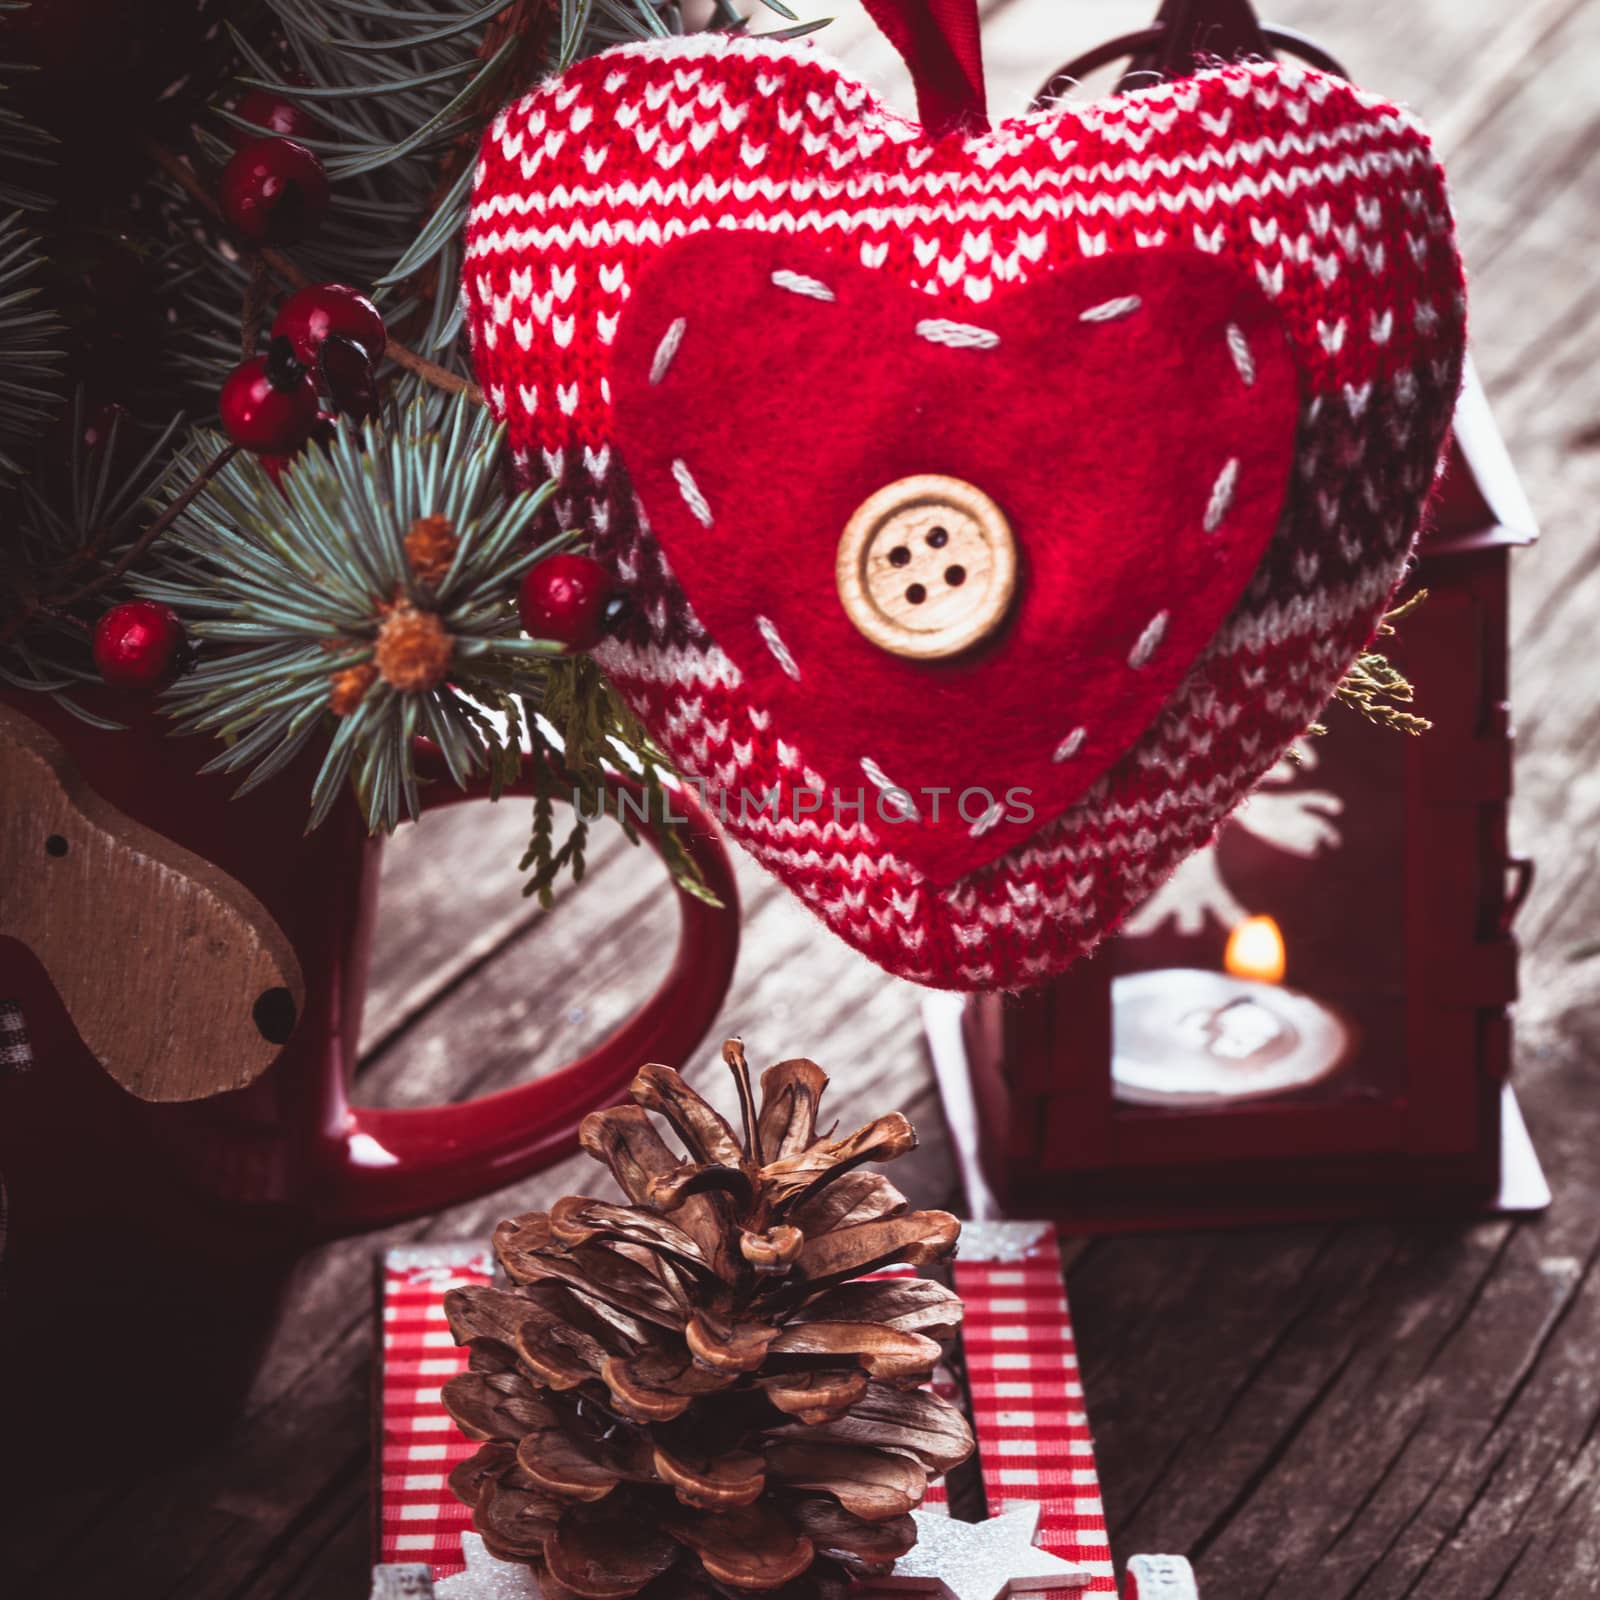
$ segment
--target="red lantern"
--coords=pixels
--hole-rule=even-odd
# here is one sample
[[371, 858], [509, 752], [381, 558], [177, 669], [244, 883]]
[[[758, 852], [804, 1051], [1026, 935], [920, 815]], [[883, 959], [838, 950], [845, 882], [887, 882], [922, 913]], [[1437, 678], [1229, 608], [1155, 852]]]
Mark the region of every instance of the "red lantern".
[[[1441, 485], [1407, 593], [1429, 592], [1382, 649], [1417, 688], [1417, 708], [1434, 726], [1417, 738], [1374, 726], [1339, 705], [1328, 710], [1328, 736], [1303, 741], [1299, 760], [1274, 771], [1232, 821], [1092, 957], [1051, 985], [1023, 996], [935, 997], [927, 1006], [930, 1034], [958, 1134], [972, 1119], [982, 1175], [1007, 1210], [1105, 1226], [1468, 1207], [1493, 1201], [1536, 1206], [1548, 1198], [1508, 1087], [1517, 959], [1512, 923], [1530, 884], [1532, 864], [1507, 852], [1512, 737], [1507, 694], [1507, 586], [1509, 551], [1534, 539], [1532, 516], [1482, 396], [1469, 372]], [[1244, 0], [1167, 0], [1155, 26], [1063, 69], [1063, 79], [1130, 54], [1137, 71], [1186, 72], [1196, 47], [1218, 55], [1275, 45], [1329, 64], [1317, 47], [1257, 25]], [[1504, 1144], [1516, 1155], [1517, 1194], [1502, 1191]]]

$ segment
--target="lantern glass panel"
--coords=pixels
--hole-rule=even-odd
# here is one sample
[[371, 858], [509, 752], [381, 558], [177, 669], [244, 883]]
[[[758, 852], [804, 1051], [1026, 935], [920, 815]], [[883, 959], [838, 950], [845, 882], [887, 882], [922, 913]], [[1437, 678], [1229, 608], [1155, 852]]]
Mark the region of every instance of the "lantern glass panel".
[[1303, 739], [1210, 845], [1188, 860], [1169, 883], [1131, 916], [1112, 949], [1116, 1105], [1212, 1112], [1270, 1099], [1393, 1106], [1403, 1099], [1407, 984], [1406, 737], [1335, 706], [1328, 735]]

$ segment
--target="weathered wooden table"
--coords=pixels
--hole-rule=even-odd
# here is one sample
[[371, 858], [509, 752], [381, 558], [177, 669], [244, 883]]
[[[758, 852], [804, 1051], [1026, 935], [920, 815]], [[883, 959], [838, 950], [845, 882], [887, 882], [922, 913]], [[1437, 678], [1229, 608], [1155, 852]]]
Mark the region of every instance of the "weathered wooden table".
[[[1083, 1247], [1069, 1276], [1115, 1554], [1168, 1549], [1194, 1558], [1207, 1600], [1584, 1600], [1600, 1593], [1600, 1035], [1600, 957], [1585, 957], [1600, 929], [1593, 839], [1600, 820], [1600, 705], [1593, 662], [1600, 603], [1600, 11], [1598, 0], [1277, 0], [1271, 18], [1319, 36], [1365, 83], [1410, 103], [1430, 120], [1452, 173], [1470, 270], [1475, 359], [1545, 531], [1543, 543], [1517, 560], [1515, 652], [1520, 744], [1515, 843], [1538, 856], [1539, 882], [1520, 922], [1526, 948], [1517, 1063], [1523, 1103], [1556, 1189], [1555, 1208], [1538, 1221], [1370, 1225], [1106, 1239]], [[386, 1240], [483, 1234], [495, 1219], [595, 1182], [581, 1157], [488, 1201], [375, 1237], [325, 1247], [303, 1262], [244, 1413], [218, 1442], [173, 1464], [144, 1465], [139, 1439], [83, 1439], [86, 1460], [121, 1462], [109, 1485], [92, 1470], [30, 1511], [25, 1537], [6, 1536], [0, 1590], [45, 1600], [354, 1600], [367, 1594], [372, 1252]], [[514, 864], [527, 818], [517, 803], [442, 813], [396, 839], [388, 859], [362, 1096], [400, 1105], [468, 1095], [557, 1065], [608, 1028], [665, 968], [675, 918], [656, 867], [615, 840], [597, 854], [589, 880], [545, 918], [519, 898]], [[718, 1028], [745, 1035], [755, 1061], [811, 1053], [836, 1075], [839, 1116], [904, 1106], [924, 1136], [898, 1176], [919, 1203], [959, 1204], [911, 987], [886, 979], [836, 942], [758, 871], [741, 862], [746, 924], [740, 972]], [[1090, 43], [1147, 20], [1149, 0], [991, 0], [986, 41], [994, 109], [1017, 109], [1049, 69]], [[838, 14], [831, 47], [888, 82], [898, 67], [852, 3], [803, 10]], [[712, 1040], [690, 1078], [723, 1093]]]

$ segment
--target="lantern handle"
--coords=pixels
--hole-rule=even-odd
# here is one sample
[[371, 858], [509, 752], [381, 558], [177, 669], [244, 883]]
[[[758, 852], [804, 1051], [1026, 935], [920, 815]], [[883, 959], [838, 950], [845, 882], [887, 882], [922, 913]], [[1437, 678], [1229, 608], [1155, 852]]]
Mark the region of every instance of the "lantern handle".
[[[1165, 41], [1167, 27], [1158, 23], [1142, 30], [1115, 38], [1078, 56], [1052, 74], [1032, 100], [1032, 109], [1036, 109], [1066, 94], [1082, 80], [1114, 61], [1153, 50]], [[1274, 50], [1293, 55], [1314, 67], [1348, 80], [1350, 75], [1340, 62], [1315, 41], [1295, 30], [1271, 25], [1261, 25], [1262, 39]]]
[[1535, 863], [1531, 857], [1521, 856], [1510, 856], [1507, 860], [1508, 888], [1499, 919], [1499, 932], [1508, 936], [1531, 890], [1535, 876]]

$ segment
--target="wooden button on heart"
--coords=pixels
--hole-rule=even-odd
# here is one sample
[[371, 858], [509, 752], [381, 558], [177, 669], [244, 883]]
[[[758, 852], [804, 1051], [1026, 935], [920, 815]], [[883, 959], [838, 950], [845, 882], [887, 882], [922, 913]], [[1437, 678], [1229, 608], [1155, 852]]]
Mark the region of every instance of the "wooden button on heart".
[[1015, 592], [1017, 562], [1016, 544], [1008, 520], [995, 502], [969, 482], [927, 473], [898, 480], [871, 494], [852, 514], [841, 537], [836, 557], [836, 584], [843, 608], [852, 625], [873, 644], [897, 656], [928, 660], [958, 655], [993, 634], [1004, 622]]

